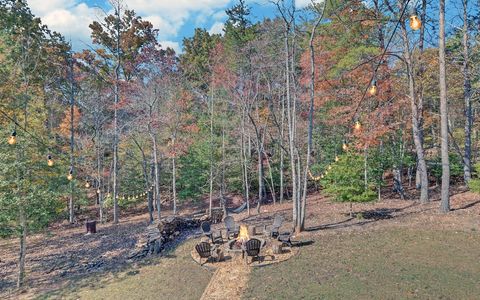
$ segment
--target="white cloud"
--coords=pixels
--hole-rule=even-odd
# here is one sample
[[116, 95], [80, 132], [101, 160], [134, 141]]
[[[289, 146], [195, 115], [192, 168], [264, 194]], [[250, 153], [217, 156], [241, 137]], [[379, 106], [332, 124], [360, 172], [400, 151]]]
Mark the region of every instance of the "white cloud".
[[[75, 4], [73, 1], [49, 0], [45, 1], [29, 0], [30, 5], [33, 13], [41, 17], [43, 23], [49, 26], [50, 29], [62, 33], [67, 39], [71, 39], [75, 48], [83, 46], [83, 43], [88, 43], [91, 41], [90, 36], [90, 30], [88, 26], [95, 18], [97, 9], [90, 7], [84, 3]], [[39, 5], [41, 1], [44, 5]]]
[[[125, 0], [126, 8], [135, 10], [136, 13], [152, 23], [154, 27], [159, 29], [159, 40], [169, 40], [176, 37], [179, 31], [190, 18], [194, 17], [194, 24], [197, 26], [202, 26], [210, 20], [218, 21], [225, 16], [223, 10], [230, 4], [232, 0]], [[91, 22], [102, 17], [97, 8], [88, 5], [86, 0], [27, 0], [33, 13], [41, 18], [43, 23], [47, 25], [53, 30], [57, 31], [65, 35], [67, 39], [71, 38], [75, 48], [83, 47], [82, 41], [86, 43], [90, 42], [90, 30], [88, 26]], [[218, 30], [219, 25], [215, 23], [211, 30]], [[105, 5], [107, 1], [103, 0]]]
[[178, 54], [179, 54], [183, 51], [182, 50], [178, 42], [170, 41], [166, 40], [168, 41], [161, 41], [159, 42], [161, 46], [162, 49], [171, 48], [176, 51], [174, 52]]
[[215, 22], [209, 30], [209, 33], [212, 34], [223, 34], [224, 24], [223, 22]]
[[[232, 0], [147, 0], [125, 0], [126, 3], [129, 9], [133, 9], [140, 15], [146, 15], [159, 17], [167, 21], [168, 24], [163, 23], [158, 26], [160, 33], [160, 39], [164, 39], [173, 37], [187, 21], [190, 18], [194, 17], [194, 24], [197, 26], [202, 26], [211, 18], [215, 11], [226, 8], [231, 1]], [[165, 30], [165, 34], [161, 33]]]

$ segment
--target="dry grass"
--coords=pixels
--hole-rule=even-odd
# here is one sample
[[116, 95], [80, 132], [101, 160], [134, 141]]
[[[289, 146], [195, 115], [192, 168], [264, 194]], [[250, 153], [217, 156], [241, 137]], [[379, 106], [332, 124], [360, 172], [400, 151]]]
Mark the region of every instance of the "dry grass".
[[190, 251], [194, 244], [194, 241], [187, 241], [170, 254], [164, 257], [155, 259], [146, 265], [135, 268], [131, 268], [127, 271], [88, 278], [79, 281], [61, 290], [44, 295], [40, 298], [79, 299], [199, 299], [210, 280], [213, 272], [199, 266], [191, 258]]
[[314, 245], [303, 248], [300, 255], [282, 264], [253, 270], [244, 299], [406, 299], [410, 298], [429, 299], [477, 299], [480, 292], [480, 238], [478, 231], [466, 231], [393, 228], [368, 231], [335, 233], [316, 236]]
[[[314, 239], [315, 244], [301, 248], [300, 254], [283, 263], [256, 269], [250, 274], [245, 298], [295, 299], [338, 298], [430, 298], [475, 299], [480, 293], [480, 199], [470, 192], [457, 191], [452, 197], [453, 211], [446, 215], [439, 213], [439, 201], [424, 205], [411, 201], [401, 201], [390, 196], [380, 202], [353, 206], [359, 218], [350, 218], [348, 205], [331, 202], [317, 193], [308, 198], [307, 231], [295, 239]], [[151, 259], [138, 264], [128, 263], [126, 256], [145, 229], [146, 214], [122, 219], [122, 224], [100, 226], [98, 235], [85, 236], [83, 227], [57, 227], [49, 233], [29, 237], [27, 260], [29, 289], [23, 295], [13, 291], [18, 244], [16, 240], [0, 240], [0, 298], [25, 298], [120, 299], [199, 299], [213, 274], [192, 261], [190, 253], [195, 241], [188, 241], [166, 257]], [[235, 216], [237, 221], [261, 227], [272, 222], [274, 214], [283, 214], [286, 220], [282, 231], [290, 230], [291, 203], [262, 206], [262, 214], [249, 216], [244, 213]], [[99, 261], [103, 264], [92, 272], [86, 267]], [[434, 189], [431, 198], [438, 198]]]

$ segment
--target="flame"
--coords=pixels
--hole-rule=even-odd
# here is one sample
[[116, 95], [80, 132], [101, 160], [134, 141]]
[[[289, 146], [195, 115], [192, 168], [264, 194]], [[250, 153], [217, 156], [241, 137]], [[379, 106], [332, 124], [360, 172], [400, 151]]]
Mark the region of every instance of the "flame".
[[240, 225], [240, 227], [238, 239], [240, 241], [247, 241], [249, 238], [248, 231], [248, 227], [245, 225]]

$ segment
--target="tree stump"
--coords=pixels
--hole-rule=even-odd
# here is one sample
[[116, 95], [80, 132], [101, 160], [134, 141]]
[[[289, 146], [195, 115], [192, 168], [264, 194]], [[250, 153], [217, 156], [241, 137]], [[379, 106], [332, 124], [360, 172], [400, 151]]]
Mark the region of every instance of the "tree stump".
[[87, 220], [86, 225], [87, 234], [92, 234], [96, 233], [96, 221], [88, 221]]
[[224, 261], [225, 257], [224, 259], [224, 253], [222, 249], [221, 248], [217, 248], [214, 252], [214, 255], [213, 255], [216, 262], [220, 262]]
[[253, 226], [248, 226], [248, 234], [250, 238], [254, 237], [257, 233], [256, 231], [256, 227], [252, 225]]
[[272, 242], [272, 250], [273, 254], [281, 254], [283, 253], [284, 243], [282, 242]]

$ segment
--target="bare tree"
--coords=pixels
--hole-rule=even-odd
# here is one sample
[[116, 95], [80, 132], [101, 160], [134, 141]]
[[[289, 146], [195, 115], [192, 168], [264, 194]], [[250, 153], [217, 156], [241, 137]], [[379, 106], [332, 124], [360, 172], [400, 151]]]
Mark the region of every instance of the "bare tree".
[[445, 0], [440, 0], [439, 17], [439, 59], [440, 89], [440, 103], [441, 125], [441, 149], [442, 171], [441, 200], [441, 211], [445, 213], [450, 211], [449, 191], [450, 181], [449, 151], [448, 138], [448, 108], [447, 95], [446, 76], [445, 53]]

